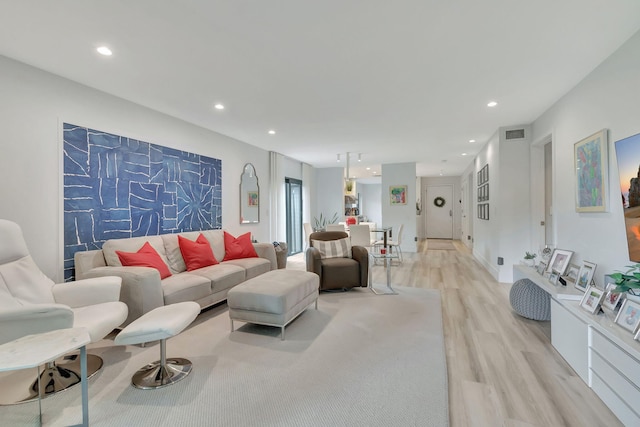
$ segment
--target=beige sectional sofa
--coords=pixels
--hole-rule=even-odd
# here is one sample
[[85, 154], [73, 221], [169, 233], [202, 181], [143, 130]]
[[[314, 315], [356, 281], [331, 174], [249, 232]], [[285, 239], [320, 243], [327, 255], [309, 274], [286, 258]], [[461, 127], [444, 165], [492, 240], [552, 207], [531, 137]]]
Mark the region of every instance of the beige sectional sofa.
[[[125, 326], [144, 314], [160, 306], [186, 301], [194, 301], [204, 308], [225, 300], [228, 292], [232, 287], [266, 272], [277, 269], [276, 254], [272, 243], [253, 243], [259, 257], [223, 261], [225, 253], [224, 234], [223, 230], [207, 230], [202, 231], [179, 233], [183, 237], [195, 241], [201, 232], [210, 243], [214, 255], [219, 264], [186, 272], [186, 266], [178, 244], [178, 234], [170, 234], [109, 240], [105, 242], [101, 250], [75, 252], [75, 265], [76, 279], [80, 279], [105, 276], [117, 276], [122, 278], [121, 294], [120, 299], [128, 305], [129, 313]], [[123, 267], [115, 251], [134, 252], [138, 250], [148, 241], [168, 266], [173, 275], [161, 280], [158, 270], [146, 267]]]

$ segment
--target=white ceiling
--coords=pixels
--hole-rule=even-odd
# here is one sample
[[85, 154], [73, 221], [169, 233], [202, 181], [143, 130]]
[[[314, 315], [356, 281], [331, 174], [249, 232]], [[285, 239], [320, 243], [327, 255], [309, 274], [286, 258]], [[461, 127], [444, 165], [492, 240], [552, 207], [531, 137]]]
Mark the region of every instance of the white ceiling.
[[[0, 50], [1, 54], [226, 135], [320, 167], [336, 167], [336, 153], [362, 153], [362, 166], [416, 161], [418, 176], [459, 175], [498, 127], [530, 123], [552, 105], [640, 28], [640, 1], [636, 0], [263, 0], [112, 0], [108, 1], [70, 0], [2, 0], [0, 11]], [[115, 54], [102, 58], [94, 49], [107, 44]], [[227, 107], [223, 112], [212, 108], [219, 101]], [[500, 103], [493, 109], [485, 107], [491, 99]]]

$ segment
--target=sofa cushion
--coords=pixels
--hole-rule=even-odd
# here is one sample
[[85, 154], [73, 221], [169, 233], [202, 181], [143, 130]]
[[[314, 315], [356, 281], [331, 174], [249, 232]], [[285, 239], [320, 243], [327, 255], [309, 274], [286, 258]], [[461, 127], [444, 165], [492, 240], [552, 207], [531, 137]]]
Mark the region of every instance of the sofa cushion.
[[214, 293], [228, 289], [244, 281], [246, 276], [246, 270], [239, 266], [227, 262], [223, 262], [214, 266], [205, 267], [188, 273], [189, 274], [198, 275], [207, 278], [211, 284], [211, 292]]
[[349, 238], [343, 238], [341, 239], [324, 241], [318, 240], [312, 240], [311, 243], [314, 248], [317, 248], [322, 259], [333, 258], [352, 258], [352, 252], [351, 243]]
[[242, 259], [234, 259], [236, 260], [225, 261], [225, 264], [231, 264], [239, 266], [246, 270], [245, 280], [253, 278], [257, 276], [265, 273], [271, 270], [271, 262], [264, 258], [244, 258]]
[[214, 255], [217, 261], [223, 260], [225, 255], [224, 234], [223, 230], [218, 229], [216, 230], [205, 230], [201, 232], [209, 242], [212, 248]]
[[223, 261], [254, 257], [258, 257], [251, 241], [251, 233], [246, 233], [237, 237], [237, 238], [224, 231], [225, 255]]
[[104, 243], [102, 249], [107, 266], [123, 266], [119, 258], [115, 251], [117, 250], [125, 252], [136, 252], [147, 242], [153, 247], [167, 265], [169, 265], [166, 255], [162, 236], [140, 236], [142, 237], [137, 237], [118, 239], [112, 239], [108, 240]]
[[217, 264], [219, 263], [214, 256], [210, 244], [203, 234], [199, 234], [199, 235], [195, 242], [180, 235], [178, 235], [178, 241], [181, 253], [185, 263], [187, 271], [190, 271]]
[[161, 279], [164, 279], [172, 275], [166, 263], [162, 259], [154, 248], [147, 242], [136, 252], [126, 252], [117, 250], [115, 251], [118, 256], [122, 266], [135, 266], [155, 268], [159, 271]]
[[211, 282], [205, 277], [187, 272], [183, 272], [172, 276], [162, 280], [161, 285], [163, 290], [164, 300], [164, 304], [167, 305], [179, 302], [190, 301], [196, 301], [211, 295]]

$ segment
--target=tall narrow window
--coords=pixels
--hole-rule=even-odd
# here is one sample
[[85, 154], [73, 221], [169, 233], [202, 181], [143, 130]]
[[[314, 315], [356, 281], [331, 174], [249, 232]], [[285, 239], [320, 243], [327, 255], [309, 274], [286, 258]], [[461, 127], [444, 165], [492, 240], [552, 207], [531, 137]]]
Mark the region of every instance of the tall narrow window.
[[286, 192], [286, 237], [288, 249], [288, 255], [291, 255], [302, 252], [303, 232], [302, 227], [302, 181], [291, 178], [285, 178]]

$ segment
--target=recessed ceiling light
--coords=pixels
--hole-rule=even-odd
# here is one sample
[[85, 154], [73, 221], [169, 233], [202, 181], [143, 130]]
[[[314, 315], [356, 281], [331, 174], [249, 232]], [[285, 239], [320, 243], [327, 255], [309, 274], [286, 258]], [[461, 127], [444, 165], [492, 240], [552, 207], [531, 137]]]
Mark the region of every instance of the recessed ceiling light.
[[218, 103], [214, 105], [214, 108], [218, 110], [224, 110], [225, 108], [223, 104]]
[[370, 170], [371, 168], [370, 167], [366, 167], [366, 170]]
[[468, 154], [465, 152], [464, 152], [460, 155], [465, 156]]
[[489, 107], [494, 107], [498, 105], [499, 104], [495, 101], [491, 101], [486, 105]]
[[276, 131], [274, 130], [270, 130], [269, 129], [268, 134], [273, 135], [277, 134], [276, 133]]
[[477, 141], [475, 139], [471, 139], [470, 138], [469, 143], [474, 143]]
[[110, 56], [112, 55], [112, 51], [107, 47], [105, 46], [101, 46], [97, 48], [98, 53], [99, 53], [105, 56]]

